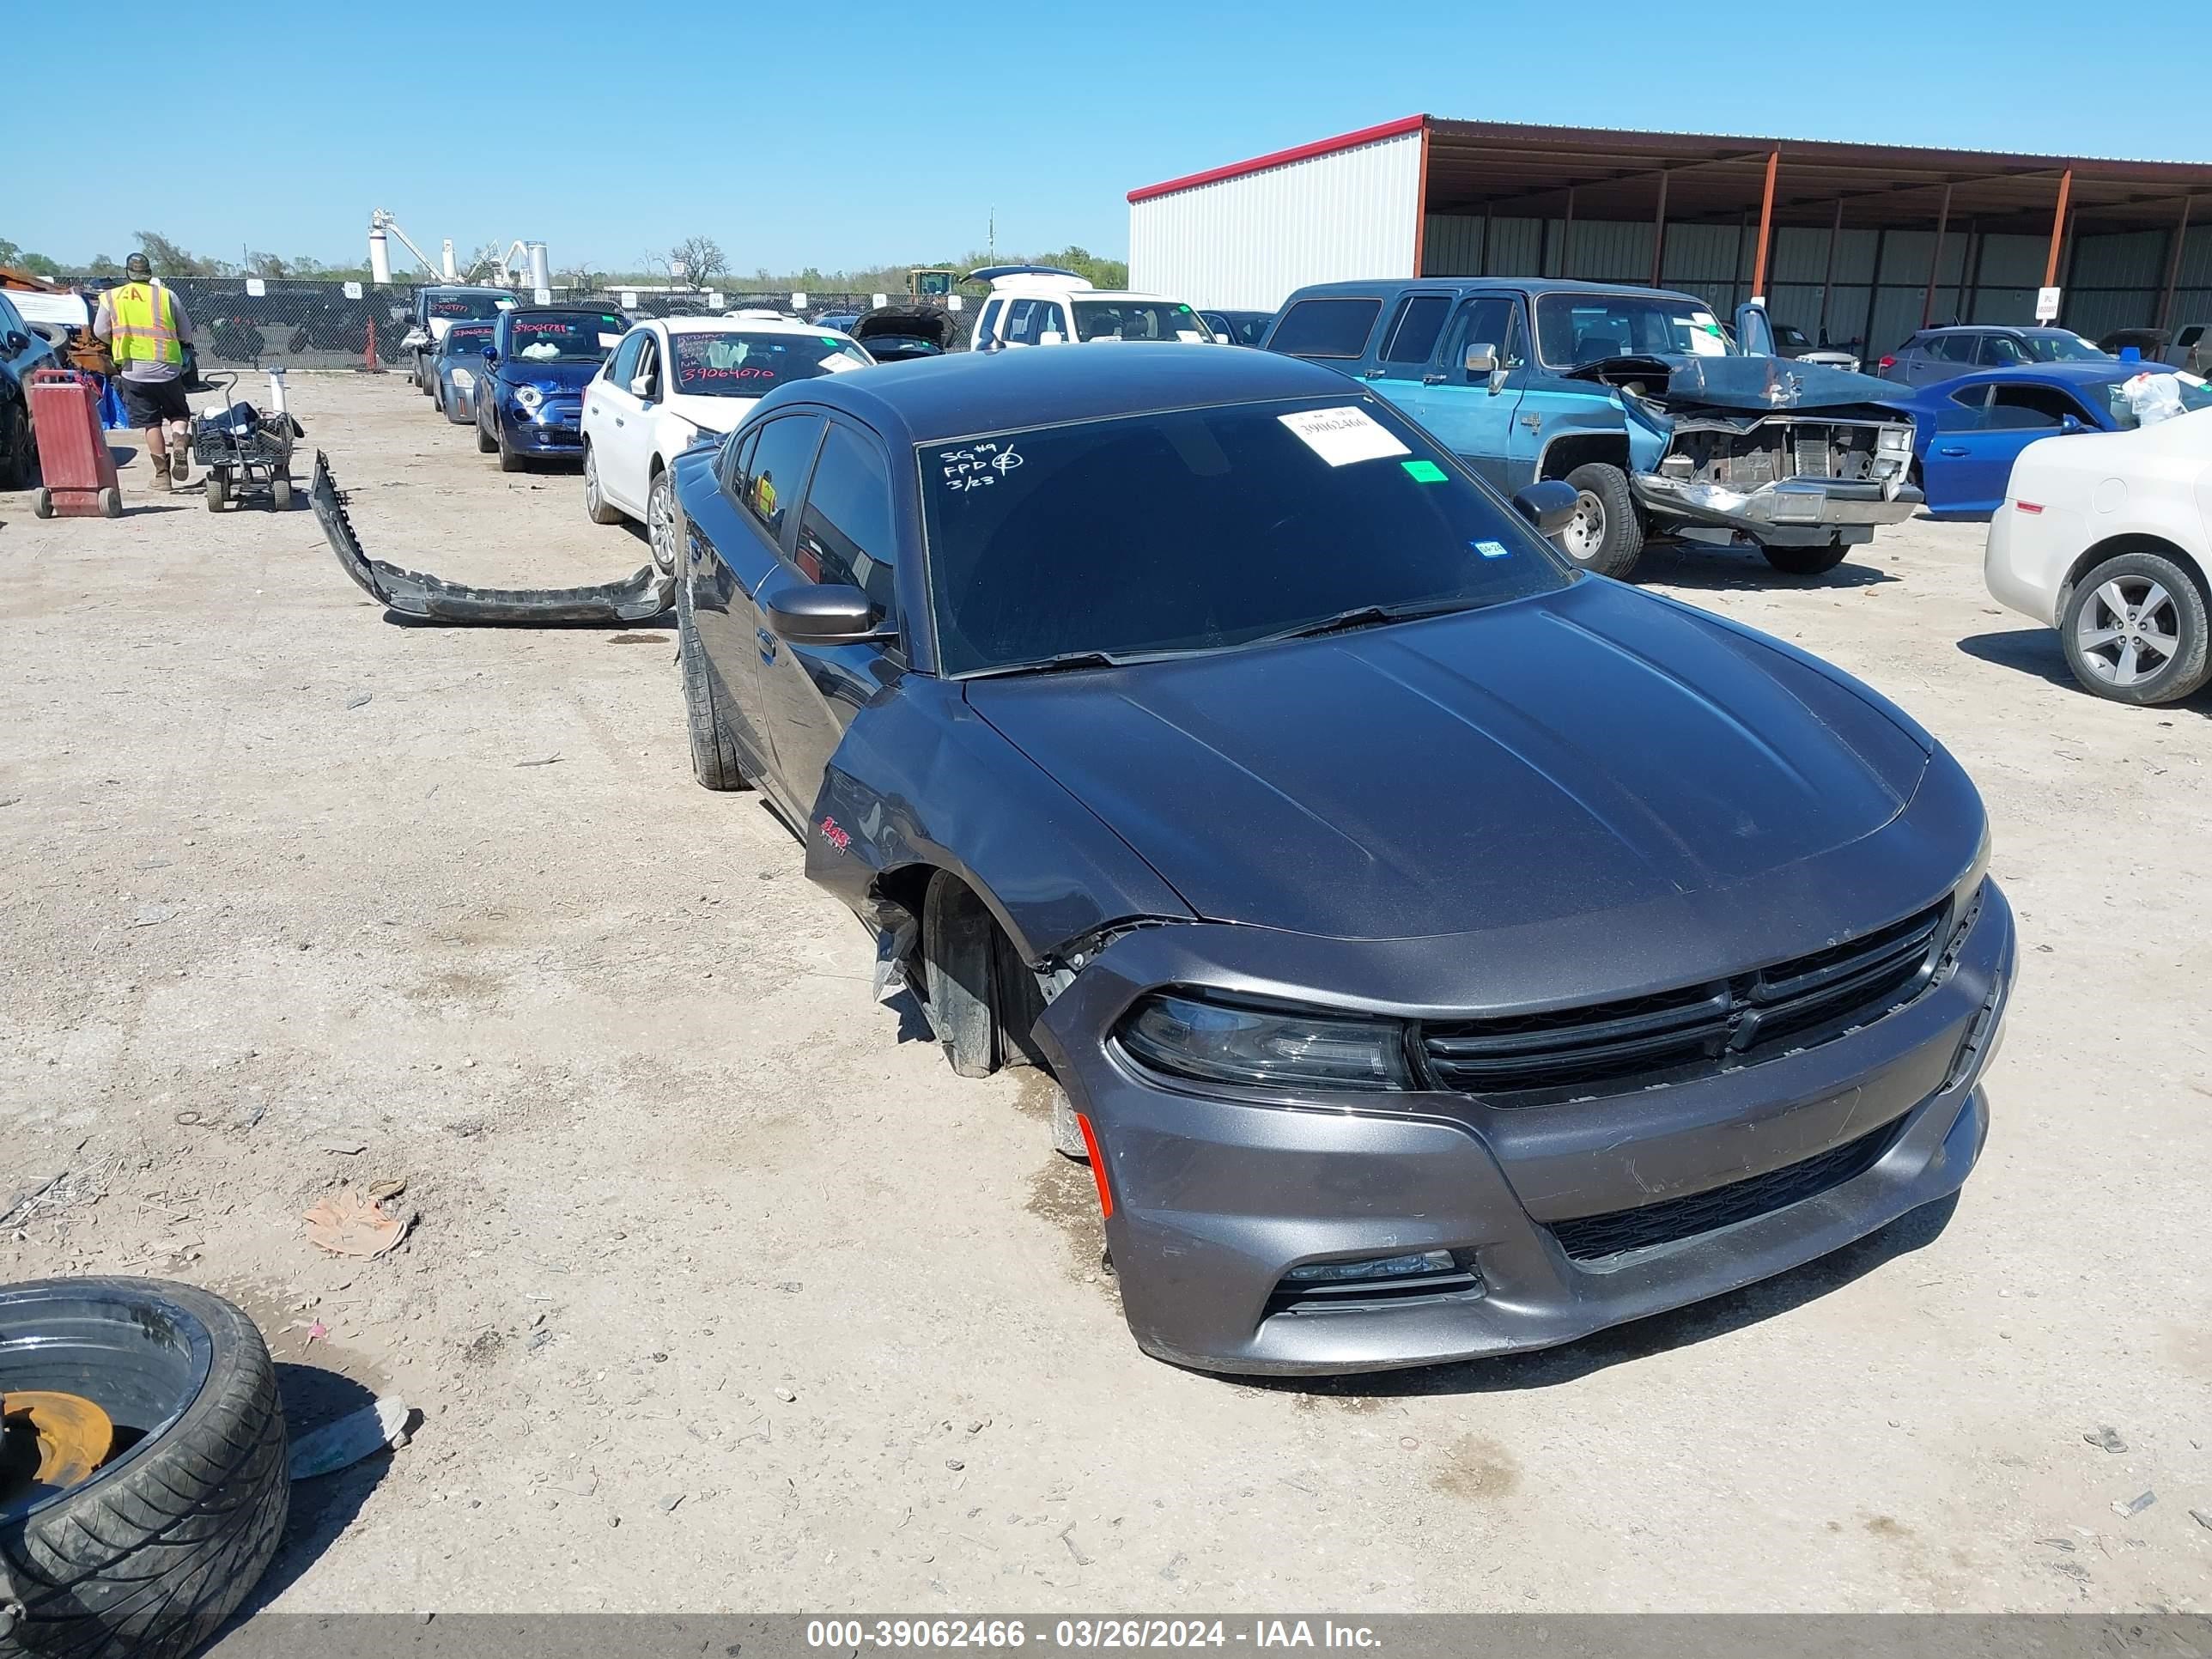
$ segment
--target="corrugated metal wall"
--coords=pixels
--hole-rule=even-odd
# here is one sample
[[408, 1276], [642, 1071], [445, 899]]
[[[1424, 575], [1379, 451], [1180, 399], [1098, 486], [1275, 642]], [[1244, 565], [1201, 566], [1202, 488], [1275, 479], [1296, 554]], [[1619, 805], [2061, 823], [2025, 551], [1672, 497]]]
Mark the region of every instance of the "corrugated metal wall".
[[[1640, 284], [1650, 281], [1653, 230], [1650, 222], [1578, 221], [1563, 233], [1563, 221], [1497, 216], [1490, 221], [1486, 258], [1482, 216], [1429, 216], [1425, 222], [1423, 275], [1548, 275]], [[1871, 356], [1893, 348], [1920, 325], [1935, 237], [1932, 229], [1881, 232], [1846, 228], [1838, 240], [1826, 325], [1830, 340], [1872, 342]], [[2065, 292], [2061, 322], [2094, 338], [2116, 327], [2151, 325], [2155, 317], [2171, 244], [2168, 232], [2081, 234], [2060, 276]], [[1960, 223], [1945, 234], [1933, 308], [1934, 321], [2030, 323], [2047, 255], [2047, 240], [2038, 235], [1983, 235]], [[1662, 285], [1697, 294], [1724, 313], [1751, 295], [1756, 219], [1741, 230], [1735, 224], [1679, 224], [1668, 227]], [[1777, 230], [1767, 284], [1773, 315], [1818, 337], [1829, 231], [1791, 227]], [[2170, 323], [2212, 322], [2212, 224], [2191, 226], [2185, 241]]]
[[1161, 293], [1203, 307], [1273, 309], [1295, 289], [1313, 282], [1413, 275], [1420, 189], [1421, 132], [1414, 131], [1355, 148], [1131, 204], [1130, 282], [1136, 289]]

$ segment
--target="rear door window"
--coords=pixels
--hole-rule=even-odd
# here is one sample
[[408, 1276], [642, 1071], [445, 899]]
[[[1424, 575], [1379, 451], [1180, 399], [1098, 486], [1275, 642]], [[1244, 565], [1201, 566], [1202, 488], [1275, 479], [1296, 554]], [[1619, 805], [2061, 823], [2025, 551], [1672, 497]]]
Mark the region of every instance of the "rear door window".
[[1450, 295], [1432, 294], [1409, 296], [1400, 306], [1381, 356], [1382, 362], [1413, 365], [1425, 364], [1430, 359], [1450, 309]]
[[1317, 298], [1297, 302], [1284, 315], [1269, 343], [1269, 349], [1281, 353], [1316, 358], [1356, 359], [1362, 356], [1382, 305], [1379, 298]]
[[1974, 361], [1978, 337], [1969, 332], [1932, 336], [1924, 344], [1928, 355], [1940, 362], [1957, 363], [1961, 366], [1970, 366]]

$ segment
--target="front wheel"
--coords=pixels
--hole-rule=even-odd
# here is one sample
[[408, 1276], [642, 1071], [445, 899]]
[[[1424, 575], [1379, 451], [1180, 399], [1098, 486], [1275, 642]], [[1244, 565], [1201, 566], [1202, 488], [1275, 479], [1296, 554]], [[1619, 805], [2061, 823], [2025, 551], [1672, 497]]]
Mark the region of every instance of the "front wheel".
[[1841, 565], [1849, 552], [1849, 545], [1839, 541], [1819, 545], [1761, 545], [1761, 552], [1772, 568], [1784, 574], [1800, 576], [1820, 575]]
[[584, 461], [584, 497], [587, 518], [595, 524], [610, 525], [618, 522], [623, 515], [605, 499], [600, 481], [595, 447], [586, 443]]
[[676, 569], [682, 540], [679, 514], [671, 475], [665, 470], [655, 474], [649, 487], [647, 523], [648, 542], [653, 561], [659, 573], [665, 578]]
[[1607, 463], [1587, 463], [1571, 471], [1565, 480], [1578, 492], [1574, 515], [1558, 536], [1558, 545], [1578, 567], [1609, 577], [1625, 579], [1637, 565], [1644, 542], [1644, 530], [1625, 471]]
[[505, 473], [520, 472], [525, 467], [525, 458], [509, 445], [503, 424], [495, 427], [496, 437], [495, 447], [500, 471]]
[[38, 471], [33, 427], [26, 404], [18, 404], [8, 425], [8, 434], [4, 445], [0, 445], [0, 489], [13, 489], [30, 487]]
[[2212, 656], [2208, 656], [2207, 599], [2190, 572], [2162, 555], [2136, 551], [2118, 556], [2090, 570], [2075, 586], [2062, 615], [2060, 630], [2069, 665], [2081, 684], [2100, 696], [2137, 705], [2159, 704], [2186, 697], [2212, 676]]
[[487, 431], [483, 422], [480, 417], [476, 422], [477, 447], [479, 453], [489, 454], [495, 453], [500, 447], [499, 442]]

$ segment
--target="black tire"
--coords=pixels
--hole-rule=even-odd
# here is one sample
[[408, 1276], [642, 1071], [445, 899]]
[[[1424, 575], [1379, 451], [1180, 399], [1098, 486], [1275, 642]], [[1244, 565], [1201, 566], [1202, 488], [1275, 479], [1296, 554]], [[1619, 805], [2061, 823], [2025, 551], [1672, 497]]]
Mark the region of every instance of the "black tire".
[[942, 871], [933, 878], [925, 900], [921, 940], [929, 1018], [955, 1073], [966, 1079], [988, 1076], [1000, 1064], [1000, 1047], [994, 968], [998, 953], [996, 921], [979, 898], [957, 878]]
[[272, 507], [278, 511], [288, 511], [292, 504], [294, 492], [290, 480], [281, 477], [272, 481], [270, 489]]
[[[2138, 550], [2117, 556], [2088, 571], [2069, 592], [2060, 617], [2060, 635], [2069, 667], [2086, 689], [2109, 699], [2142, 707], [2168, 702], [2191, 696], [2212, 677], [2212, 629], [2208, 628], [2207, 597], [2192, 571], [2163, 555]], [[2110, 646], [2085, 644], [2082, 635], [2110, 628], [2118, 636]], [[2164, 663], [2142, 673], [2146, 648]], [[2117, 591], [2124, 600], [2123, 615], [2113, 616], [2111, 596]], [[2150, 647], [2149, 641], [2171, 640], [2170, 649]], [[2140, 677], [2128, 682], [2118, 678], [2131, 667]], [[2130, 638], [2139, 642], [2131, 656], [2126, 646]]]
[[502, 424], [496, 424], [495, 428], [495, 450], [497, 454], [499, 469], [502, 473], [515, 473], [524, 471], [526, 464], [524, 457], [510, 447]]
[[26, 403], [18, 399], [10, 405], [0, 405], [0, 418], [4, 418], [4, 437], [0, 437], [0, 489], [23, 489], [33, 487], [39, 480], [34, 431]]
[[204, 479], [204, 488], [206, 507], [211, 512], [221, 512], [226, 505], [228, 495], [227, 481], [223, 474], [212, 470]]
[[488, 433], [480, 417], [475, 423], [477, 447], [479, 453], [489, 454], [495, 453], [500, 447], [499, 442]]
[[1601, 526], [1595, 544], [1577, 552], [1571, 543], [1571, 532], [1562, 532], [1559, 546], [1579, 568], [1616, 579], [1626, 579], [1638, 561], [1644, 541], [1644, 527], [1625, 471], [1611, 464], [1593, 462], [1574, 468], [1565, 480], [1578, 492], [1578, 510], [1587, 517], [1595, 513]]
[[591, 522], [600, 525], [612, 525], [621, 521], [623, 514], [606, 501], [597, 473], [595, 450], [587, 441], [585, 447], [583, 465], [585, 505], [586, 514]]
[[0, 1510], [0, 1555], [23, 1610], [0, 1644], [0, 1654], [67, 1654], [76, 1659], [180, 1659], [199, 1649], [252, 1589], [276, 1551], [289, 1510], [287, 1443], [273, 1365], [260, 1333], [240, 1310], [199, 1289], [150, 1280], [90, 1277], [27, 1282], [0, 1289], [0, 1372], [8, 1388], [54, 1388], [94, 1398], [121, 1428], [153, 1430], [84, 1482], [34, 1504], [27, 1496]]
[[1840, 541], [1820, 545], [1761, 545], [1761, 553], [1775, 570], [1795, 576], [1811, 576], [1823, 574], [1842, 564], [1850, 551], [1850, 545]]
[[676, 584], [678, 643], [690, 746], [696, 780], [706, 789], [719, 792], [738, 792], [750, 787], [739, 767], [736, 748], [723, 726], [715, 705], [712, 683], [697, 634], [688, 579], [679, 578]]

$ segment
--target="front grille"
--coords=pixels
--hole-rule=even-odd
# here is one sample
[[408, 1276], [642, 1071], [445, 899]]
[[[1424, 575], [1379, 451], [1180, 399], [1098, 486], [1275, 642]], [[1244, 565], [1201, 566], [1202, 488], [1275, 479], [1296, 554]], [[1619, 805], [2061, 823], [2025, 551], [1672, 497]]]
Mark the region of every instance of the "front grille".
[[1281, 1314], [1375, 1310], [1446, 1300], [1469, 1299], [1484, 1294], [1484, 1282], [1479, 1272], [1464, 1268], [1394, 1279], [1333, 1283], [1282, 1279], [1268, 1297], [1262, 1318]]
[[1535, 1104], [1607, 1089], [1616, 1092], [1731, 1069], [1831, 1039], [1886, 1013], [1914, 996], [1930, 981], [1948, 902], [1856, 939], [1728, 980], [1665, 993], [1542, 1013], [1429, 1024], [1422, 1029], [1421, 1052], [1436, 1085], [1507, 1105]]
[[1587, 1265], [1627, 1253], [1686, 1241], [1772, 1212], [1824, 1193], [1869, 1170], [1888, 1151], [1903, 1128], [1902, 1118], [1849, 1142], [1792, 1164], [1716, 1188], [1643, 1206], [1549, 1224], [1549, 1230], [1571, 1260]]

